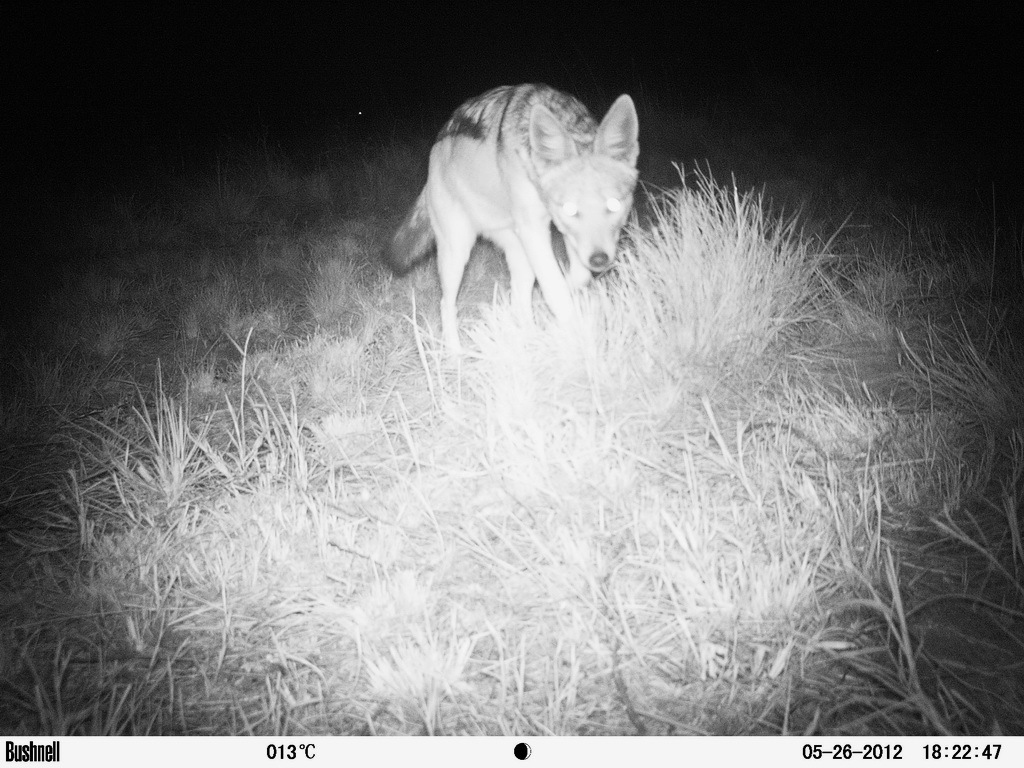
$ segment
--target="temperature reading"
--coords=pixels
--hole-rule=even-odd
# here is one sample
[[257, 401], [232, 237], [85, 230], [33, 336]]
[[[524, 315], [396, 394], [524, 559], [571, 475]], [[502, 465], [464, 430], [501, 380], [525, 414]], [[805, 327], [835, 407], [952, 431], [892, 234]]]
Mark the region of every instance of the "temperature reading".
[[294, 760], [303, 757], [311, 761], [315, 756], [315, 744], [311, 743], [301, 743], [299, 744], [270, 744], [267, 748], [267, 755], [268, 759]]

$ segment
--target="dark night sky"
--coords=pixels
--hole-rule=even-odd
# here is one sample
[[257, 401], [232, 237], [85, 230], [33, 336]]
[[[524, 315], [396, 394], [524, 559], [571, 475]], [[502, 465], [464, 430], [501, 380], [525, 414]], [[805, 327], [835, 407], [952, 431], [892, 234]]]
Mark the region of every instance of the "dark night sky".
[[464, 99], [500, 83], [542, 81], [575, 92], [593, 104], [623, 91], [685, 111], [708, 111], [724, 93], [740, 93], [730, 104], [742, 119], [746, 92], [771, 105], [780, 83], [806, 105], [794, 123], [814, 115], [827, 129], [852, 124], [895, 125], [912, 134], [915, 130], [978, 133], [997, 152], [1019, 132], [1024, 59], [1010, 15], [964, 7], [925, 15], [864, 9], [839, 13], [831, 2], [787, 11], [784, 6], [702, 8], [696, 3], [512, 4], [445, 4], [443, 12], [407, 4], [408, 11], [366, 10], [353, 4], [318, 5], [292, 2], [267, 11], [268, 5], [177, 10], [156, 4], [112, 10], [85, 3], [59, 12], [40, 6], [1, 10], [0, 67], [4, 73], [2, 123], [9, 153], [18, 161], [62, 165], [84, 153], [102, 154], [106, 145], [123, 154], [160, 145], [171, 133], [199, 137], [322, 124], [360, 126], [365, 135], [386, 135], [402, 125], [433, 126]]
[[[261, 135], [303, 149], [308, 136], [327, 137], [342, 152], [348, 135], [381, 147], [408, 128], [428, 137], [461, 101], [501, 83], [546, 82], [574, 93], [598, 111], [620, 92], [633, 93], [641, 114], [641, 146], [651, 151], [651, 135], [674, 114], [713, 118], [729, 120], [733, 129], [759, 128], [769, 121], [803, 132], [870, 128], [882, 143], [900, 144], [945, 167], [950, 159], [961, 160], [980, 189], [1010, 188], [1010, 200], [1020, 200], [1023, 45], [1009, 12], [963, 7], [920, 15], [863, 8], [840, 13], [833, 2], [791, 11], [776, 3], [755, 8], [665, 1], [654, 3], [486, 3], [437, 6], [377, 3], [371, 11], [353, 3], [232, 6], [183, 10], [157, 3], [125, 5], [0, 6], [0, 186], [0, 237], [6, 244], [0, 300], [8, 313], [19, 275], [33, 275], [54, 259], [45, 243], [59, 239], [70, 200], [105, 200], [134, 193], [146, 168], [162, 168], [181, 157], [208, 158], [224, 138], [246, 141]], [[967, 177], [951, 169], [952, 185]]]

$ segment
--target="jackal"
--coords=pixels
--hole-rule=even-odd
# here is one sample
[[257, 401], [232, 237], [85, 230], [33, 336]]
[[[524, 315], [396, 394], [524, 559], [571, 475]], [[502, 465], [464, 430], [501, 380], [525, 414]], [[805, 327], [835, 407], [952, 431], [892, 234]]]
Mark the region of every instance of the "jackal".
[[[431, 151], [427, 183], [391, 241], [387, 261], [400, 274], [428, 254], [432, 242], [436, 242], [441, 291], [441, 319], [444, 342], [451, 352], [461, 352], [456, 315], [456, 298], [473, 245], [482, 236], [502, 249], [509, 268], [513, 309], [523, 318], [532, 318], [532, 292], [535, 281], [558, 321], [572, 317], [571, 289], [587, 285], [593, 274], [607, 271], [615, 262], [619, 233], [630, 212], [638, 176], [638, 120], [633, 100], [625, 93], [614, 102], [599, 125], [578, 99], [542, 84], [498, 87], [460, 106], [439, 133]], [[568, 274], [563, 275], [552, 249], [550, 226], [552, 222], [563, 235], [569, 260]]]

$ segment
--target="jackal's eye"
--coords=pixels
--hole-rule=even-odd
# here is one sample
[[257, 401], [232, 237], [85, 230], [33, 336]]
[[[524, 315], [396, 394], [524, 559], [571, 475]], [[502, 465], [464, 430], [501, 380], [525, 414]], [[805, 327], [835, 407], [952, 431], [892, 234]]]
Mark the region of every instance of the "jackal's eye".
[[573, 202], [566, 202], [562, 204], [561, 209], [562, 214], [566, 217], [574, 217], [578, 215], [579, 211], [578, 206]]
[[619, 213], [622, 209], [622, 203], [619, 199], [615, 198], [608, 198], [606, 201], [606, 206], [608, 211], [614, 213]]

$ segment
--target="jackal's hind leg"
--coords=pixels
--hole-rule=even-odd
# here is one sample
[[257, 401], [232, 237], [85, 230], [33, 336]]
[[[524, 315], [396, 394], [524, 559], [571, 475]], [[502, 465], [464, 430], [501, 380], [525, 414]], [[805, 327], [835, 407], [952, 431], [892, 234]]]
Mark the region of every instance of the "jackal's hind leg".
[[457, 313], [457, 298], [465, 270], [477, 235], [467, 219], [461, 215], [449, 215], [442, 225], [435, 227], [435, 235], [437, 243], [437, 264], [441, 287], [440, 313], [443, 339], [448, 350], [455, 354], [462, 352], [459, 336]]

